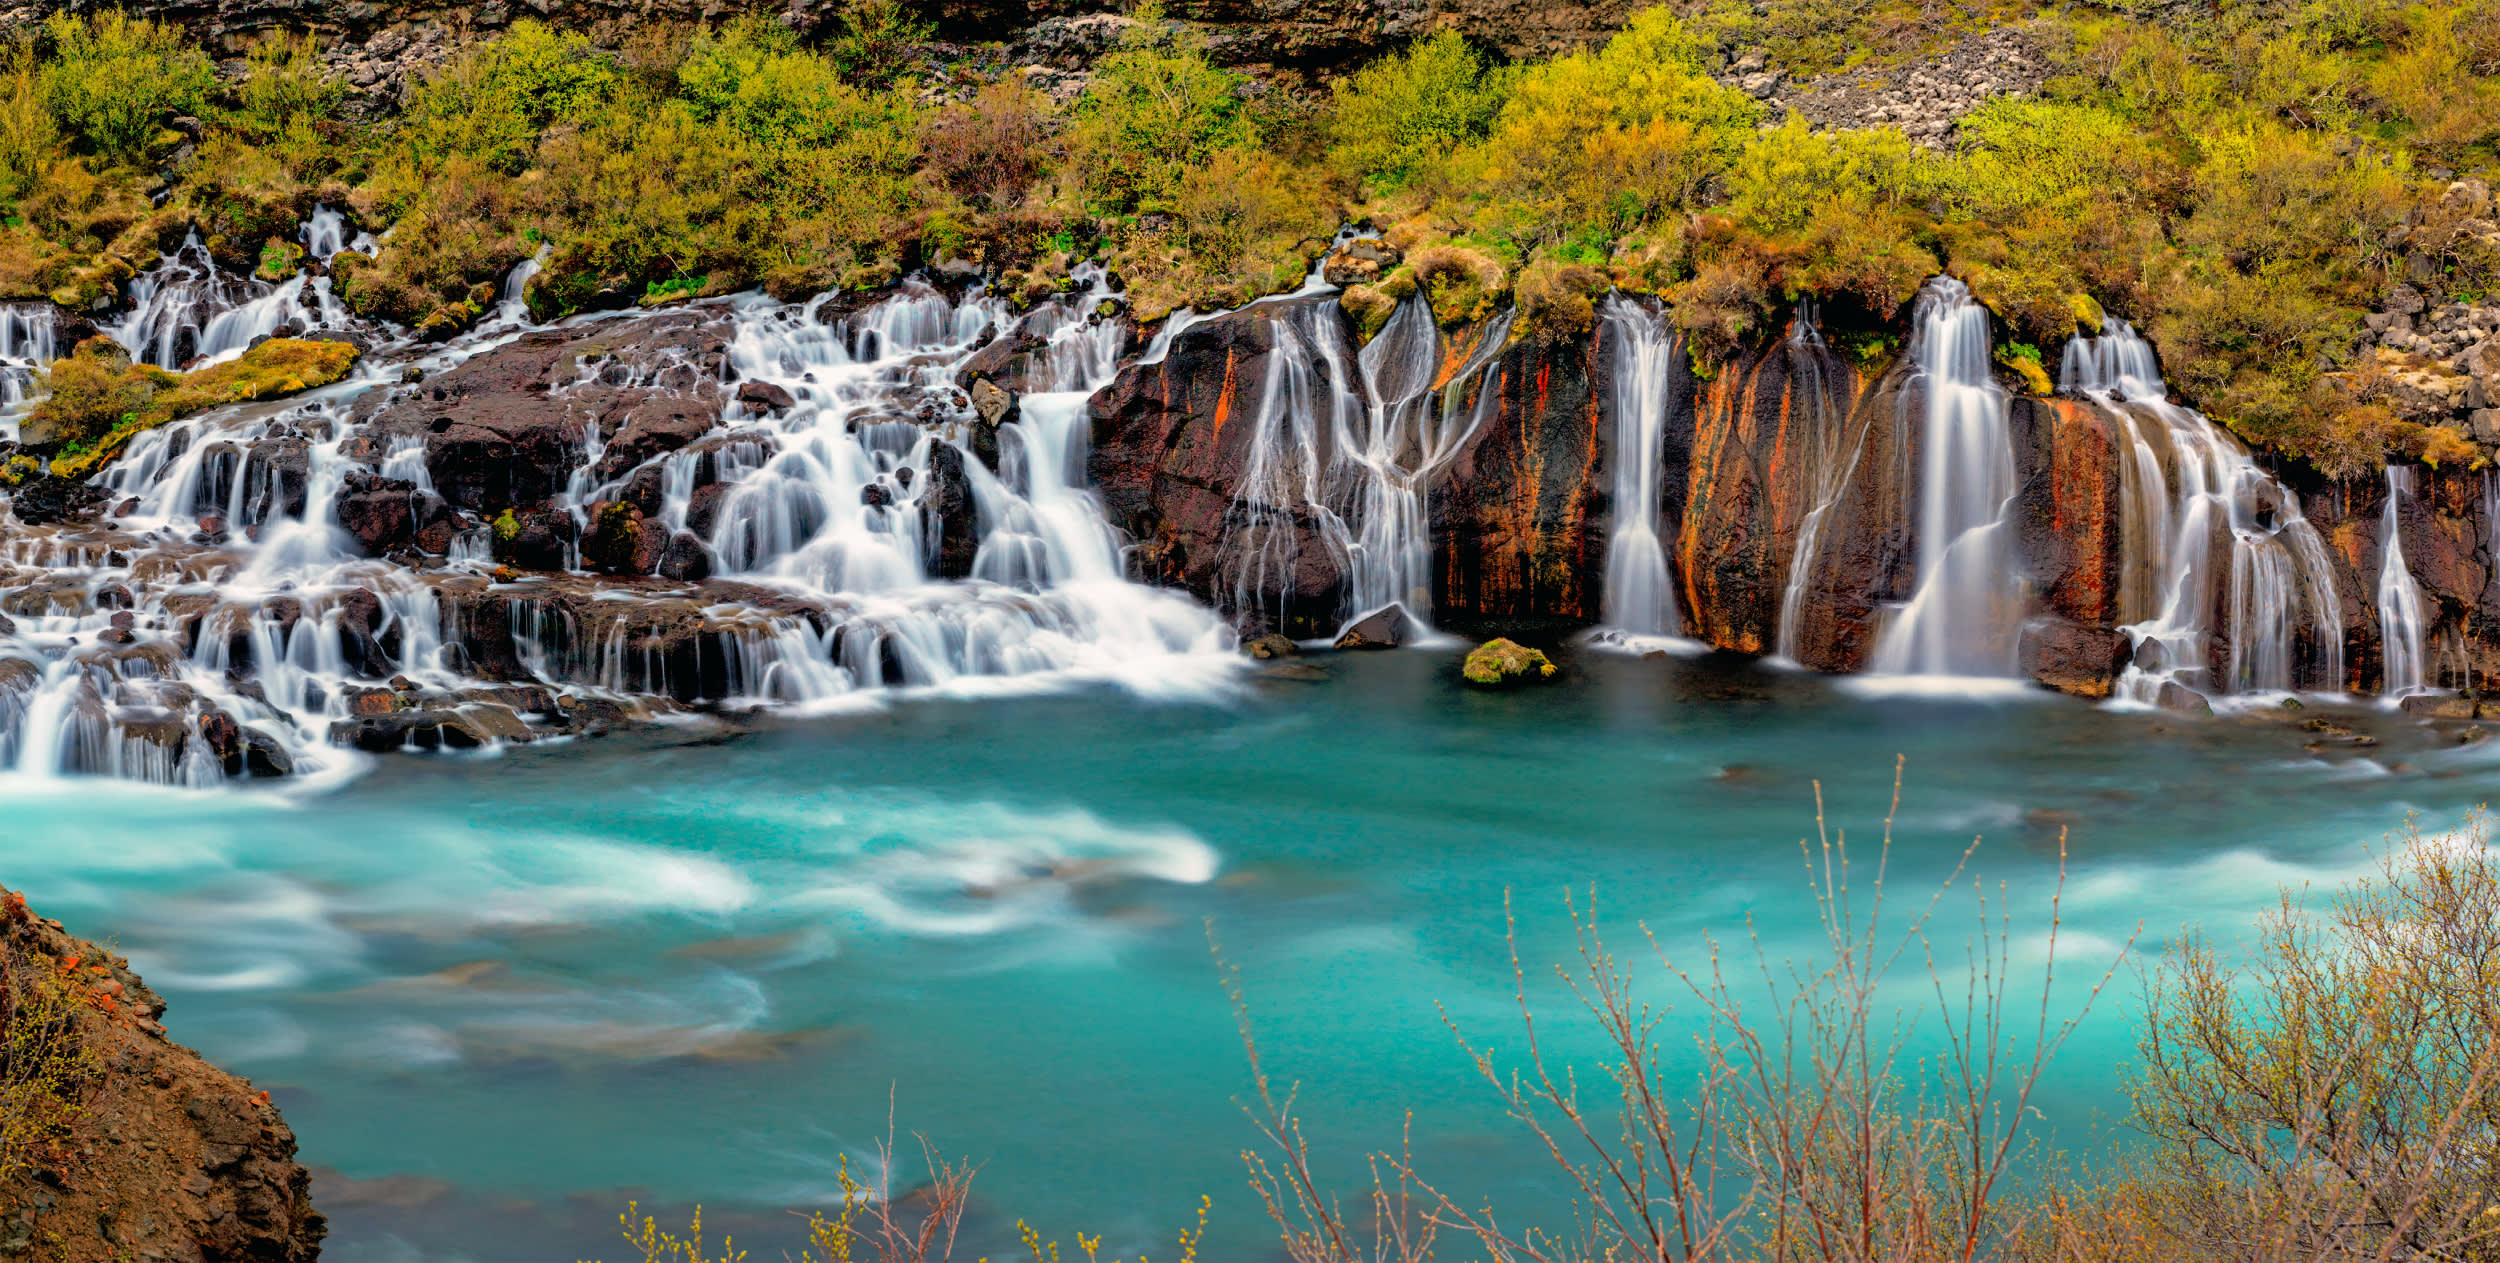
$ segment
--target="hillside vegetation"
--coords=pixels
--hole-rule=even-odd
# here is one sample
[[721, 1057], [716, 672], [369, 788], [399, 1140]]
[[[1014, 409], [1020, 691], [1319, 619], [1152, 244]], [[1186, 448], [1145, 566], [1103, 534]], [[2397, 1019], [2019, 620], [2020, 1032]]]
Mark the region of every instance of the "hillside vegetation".
[[[2355, 351], [2365, 315], [2400, 281], [2438, 303], [2500, 293], [2500, 236], [2471, 177], [2492, 175], [2500, 115], [2500, 5], [2353, 0], [2001, 9], [1984, 0], [1718, 0], [1645, 10], [1607, 44], [1539, 63], [1501, 64], [1447, 32], [1313, 90], [1252, 80], [1212, 63], [1185, 26], [1142, 4], [1078, 93], [1060, 99], [919, 54], [929, 30], [896, 0], [856, 0], [831, 38], [811, 47], [764, 19], [643, 31], [615, 48], [529, 21], [467, 48], [387, 119], [349, 123], [310, 37], [272, 37], [231, 83], [178, 30], [112, 14], [53, 17], [0, 74], [1, 297], [95, 304], [194, 226], [228, 267], [279, 274], [294, 266], [295, 226], [317, 201], [346, 208], [384, 244], [336, 261], [337, 289], [355, 311], [445, 337], [481, 317], [514, 264], [546, 251], [527, 298], [538, 316], [762, 287], [784, 295], [886, 282], [924, 265], [972, 264], [1026, 299], [1052, 292], [1084, 257], [1112, 262], [1148, 321], [1177, 305], [1224, 306], [1297, 284], [1339, 222], [1369, 219], [1403, 252], [1402, 263], [1346, 300], [1367, 323], [1416, 285], [1456, 324], [1519, 302], [1530, 334], [1561, 335], [1592, 324], [1591, 296], [1612, 284], [1668, 297], [1701, 368], [1811, 300], [1837, 341], [1873, 358], [1894, 345], [1899, 307], [1936, 271], [1962, 275], [2001, 318], [2008, 358], [2036, 361], [2105, 310], [2131, 317], [2157, 340], [2176, 388], [2251, 441], [2351, 475], [2387, 457], [2479, 460], [2460, 430], [2407, 423], [2375, 401], [2374, 365]], [[1990, 27], [2019, 22], [2057, 71], [2039, 92], [1991, 100], [1963, 119], [1951, 151], [1923, 148], [1896, 127], [1820, 132], [1722, 81], [1736, 55], [1757, 52], [1792, 79], [1878, 70]]]

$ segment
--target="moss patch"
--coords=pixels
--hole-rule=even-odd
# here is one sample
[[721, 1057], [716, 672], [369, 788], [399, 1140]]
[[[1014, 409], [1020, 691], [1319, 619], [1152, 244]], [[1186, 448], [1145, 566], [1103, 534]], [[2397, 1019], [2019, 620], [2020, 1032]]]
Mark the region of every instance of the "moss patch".
[[1503, 687], [1524, 682], [1538, 682], [1552, 677], [1557, 669], [1544, 653], [1504, 638], [1482, 644], [1468, 655], [1462, 669], [1463, 676], [1471, 684], [1486, 687]]
[[342, 380], [360, 353], [345, 342], [270, 339], [234, 360], [182, 376], [120, 359], [117, 349], [86, 343], [69, 359], [57, 361], [45, 375], [52, 394], [30, 411], [27, 427], [55, 449], [50, 465], [51, 473], [81, 480], [113, 461], [135, 435], [219, 405], [275, 399]]

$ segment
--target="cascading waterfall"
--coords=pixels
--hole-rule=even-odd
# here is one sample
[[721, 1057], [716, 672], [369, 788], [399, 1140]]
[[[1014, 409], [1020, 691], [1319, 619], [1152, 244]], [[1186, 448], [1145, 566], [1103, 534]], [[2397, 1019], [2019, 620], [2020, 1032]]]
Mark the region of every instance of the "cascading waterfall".
[[1619, 296], [1609, 297], [1601, 314], [1612, 343], [1612, 407], [1615, 467], [1612, 479], [1614, 518], [1604, 579], [1603, 617], [1609, 628], [1637, 637], [1677, 637], [1683, 630], [1659, 519], [1670, 379], [1682, 347], [1663, 311]]
[[[349, 317], [331, 293], [329, 277], [300, 274], [274, 285], [219, 270], [195, 232], [181, 246], [131, 282], [131, 310], [121, 322], [103, 329], [137, 361], [173, 371], [240, 357], [256, 339], [289, 328], [298, 332], [346, 327]], [[317, 235], [308, 226], [305, 238], [328, 246], [342, 229], [333, 223]]]
[[2377, 597], [2384, 671], [2382, 695], [2391, 702], [2425, 690], [2425, 606], [2420, 588], [2409, 572], [2401, 543], [2400, 506], [2414, 499], [2418, 471], [2414, 467], [2391, 465], [2386, 468], [2387, 498], [2381, 521], [2382, 545]]
[[55, 359], [55, 309], [47, 306], [0, 306], [0, 438], [17, 438], [17, 412], [29, 399], [39, 375]]
[[1494, 401], [1483, 387], [1507, 338], [1514, 314], [1507, 312], [1482, 328], [1468, 355], [1446, 374], [1442, 338], [1428, 301], [1420, 291], [1408, 297], [1353, 359], [1361, 390], [1345, 379], [1345, 345], [1333, 313], [1309, 304], [1280, 304], [1270, 319], [1275, 344], [1247, 470], [1237, 497], [1236, 580], [1242, 609], [1262, 607], [1272, 578], [1291, 573], [1291, 518], [1307, 512], [1346, 583], [1340, 618], [1346, 625], [1395, 604], [1428, 633], [1432, 611], [1429, 491], [1481, 425]]
[[[1082, 293], [1019, 317], [977, 289], [959, 301], [918, 283], [854, 316], [827, 318], [823, 299], [788, 306], [753, 295], [695, 305], [730, 331], [718, 360], [721, 416], [702, 442], [596, 477], [609, 435], [588, 427], [584, 468], [551, 504], [587, 528], [593, 506], [654, 475], [663, 491], [657, 527], [686, 531], [697, 482], [719, 487], [704, 538], [729, 594], [663, 581], [501, 572], [485, 554], [486, 526], [468, 518], [446, 561], [415, 567], [364, 557], [336, 507], [353, 476], [399, 479], [438, 508], [422, 438], [365, 434], [355, 400], [398, 381], [388, 364], [286, 405], [219, 409], [141, 434], [95, 483], [113, 506], [108, 544], [57, 527], [18, 526], [0, 541], [0, 568], [42, 572], [42, 607], [20, 593], [0, 642], [0, 768], [32, 775], [92, 774], [206, 786], [244, 772], [319, 780], [352, 771], [358, 757], [331, 742], [362, 696], [395, 679], [455, 710], [491, 693], [524, 712], [565, 699], [663, 698], [806, 708], [855, 703], [893, 685], [972, 692], [1049, 687], [1052, 680], [1108, 680], [1144, 693], [1204, 694], [1237, 671], [1231, 628], [1182, 596], [1126, 582], [1119, 540], [1084, 481], [1087, 397], [1115, 374], [1126, 326], [1095, 314], [1118, 298], [1098, 268]], [[113, 333], [151, 363], [201, 362], [239, 351], [294, 299], [222, 275], [194, 241], [133, 287], [136, 308]], [[1041, 338], [1018, 419], [997, 431], [998, 469], [971, 455], [972, 410], [952, 379], [962, 361], [994, 339]], [[498, 314], [462, 340], [426, 351], [431, 371], [505, 342], [528, 321], [520, 296], [536, 261], [515, 268]], [[640, 367], [583, 362], [581, 380], [549, 387], [558, 398], [593, 381], [697, 387], [711, 371], [673, 350]], [[937, 577], [940, 536], [977, 539], [968, 580]], [[344, 221], [322, 212], [300, 234], [316, 260], [339, 250]], [[750, 382], [786, 390], [794, 405], [777, 410], [736, 401]], [[690, 646], [648, 635], [692, 610], [704, 621]], [[481, 676], [476, 657], [498, 651], [513, 665]], [[44, 349], [0, 316], [0, 334]]]
[[[2126, 321], [2108, 318], [2099, 337], [2070, 339], [2061, 364], [2061, 391], [2091, 399], [2114, 421], [2123, 445], [2121, 495], [2124, 556], [2119, 615], [2136, 648], [2133, 660], [2115, 685], [2119, 700], [2153, 704], [2169, 684], [2207, 695], [2285, 692], [2297, 685], [2300, 616], [2319, 629], [2316, 674], [2332, 682], [2341, 676], [2341, 610], [2321, 537], [2301, 513], [2297, 496], [2256, 465], [2243, 446], [2199, 413], [2170, 403], [2152, 347]], [[2218, 608], [2223, 612], [2227, 659], [2215, 661], [2212, 624]], [[2228, 535], [2227, 569], [2216, 548], [2218, 527]]]
[[2006, 517], [2016, 486], [2005, 393], [1991, 376], [1988, 314], [1963, 283], [1948, 276], [1931, 280], [1916, 300], [1911, 356], [1919, 372], [1925, 395], [1919, 489], [1915, 510], [1919, 576], [1914, 594], [1885, 627], [1873, 651], [1870, 670], [1881, 675], [2003, 677], [2015, 674], [2015, 637], [2022, 611], [2023, 587], [2013, 568]]

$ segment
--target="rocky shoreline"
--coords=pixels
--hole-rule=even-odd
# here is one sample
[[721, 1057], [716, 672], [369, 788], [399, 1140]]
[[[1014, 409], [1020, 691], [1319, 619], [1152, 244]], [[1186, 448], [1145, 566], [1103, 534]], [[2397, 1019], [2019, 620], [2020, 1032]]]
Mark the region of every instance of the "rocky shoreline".
[[0, 1185], [0, 1259], [47, 1263], [307, 1263], [318, 1257], [327, 1226], [309, 1199], [310, 1174], [295, 1161], [296, 1139], [265, 1092], [215, 1067], [168, 1037], [161, 1021], [166, 1006], [118, 954], [70, 935], [60, 923], [34, 915], [21, 895], [0, 889], [0, 945], [12, 967], [68, 974], [88, 996], [77, 1032], [98, 1070], [66, 1135], [43, 1147], [30, 1173]]

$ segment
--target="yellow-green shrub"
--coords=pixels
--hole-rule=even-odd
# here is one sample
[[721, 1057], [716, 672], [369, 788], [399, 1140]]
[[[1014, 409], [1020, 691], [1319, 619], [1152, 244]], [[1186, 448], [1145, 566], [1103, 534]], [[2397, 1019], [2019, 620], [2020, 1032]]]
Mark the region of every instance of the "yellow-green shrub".
[[1334, 86], [1334, 114], [1329, 133], [1329, 155], [1341, 170], [1379, 192], [1400, 190], [1443, 164], [1454, 151], [1485, 136], [1506, 95], [1508, 75], [1489, 71], [1482, 57], [1456, 31], [1444, 29], [1401, 54], [1376, 61]]
[[138, 158], [169, 115], [200, 113], [215, 78], [207, 56], [189, 42], [180, 29], [110, 10], [82, 17], [59, 11], [46, 20], [43, 31], [52, 48], [40, 78], [44, 106], [64, 131], [92, 152], [117, 162]]

